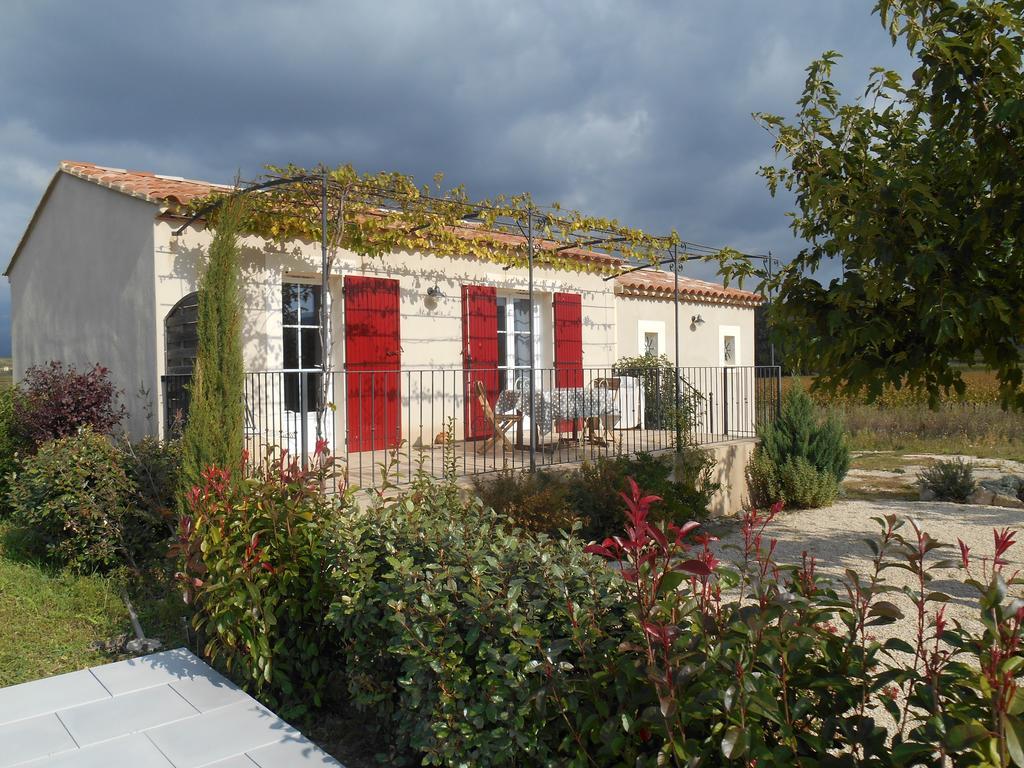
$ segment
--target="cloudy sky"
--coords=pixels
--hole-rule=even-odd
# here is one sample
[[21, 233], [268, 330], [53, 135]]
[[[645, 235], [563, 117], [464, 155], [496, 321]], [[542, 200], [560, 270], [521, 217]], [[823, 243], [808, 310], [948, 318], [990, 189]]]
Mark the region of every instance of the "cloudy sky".
[[[181, 0], [177, 3], [5, 0], [0, 42], [0, 259], [5, 265], [58, 161], [69, 159], [216, 181], [257, 174], [264, 163], [351, 163], [361, 170], [400, 170], [426, 181], [438, 170], [477, 196], [530, 191], [541, 204], [555, 201], [657, 232], [676, 228], [686, 240], [784, 256], [799, 247], [787, 229], [788, 200], [771, 200], [755, 169], [772, 159], [769, 138], [750, 116], [756, 110], [792, 115], [808, 61], [830, 48], [846, 55], [837, 80], [851, 96], [862, 88], [870, 65], [909, 70], [906, 54], [892, 48], [867, 0], [707, 0], [703, 2], [408, 0], [255, 2]], [[10, 288], [0, 284], [0, 356], [9, 354]]]

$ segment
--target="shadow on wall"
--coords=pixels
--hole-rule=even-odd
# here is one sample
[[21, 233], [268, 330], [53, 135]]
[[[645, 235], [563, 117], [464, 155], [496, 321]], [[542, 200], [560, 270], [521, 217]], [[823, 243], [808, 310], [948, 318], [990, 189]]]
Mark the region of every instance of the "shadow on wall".
[[749, 501], [749, 494], [745, 473], [746, 467], [758, 441], [754, 439], [743, 439], [721, 444], [709, 446], [705, 448], [715, 459], [714, 481], [720, 484], [720, 488], [714, 495], [709, 506], [709, 513], [713, 516], [737, 515]]
[[[266, 318], [274, 311], [279, 311], [279, 287], [275, 278], [276, 294], [269, 291], [267, 262], [267, 252], [259, 248], [246, 246], [241, 249], [240, 258], [241, 293], [243, 308], [243, 331], [247, 368], [260, 370], [270, 367], [274, 340], [278, 341], [267, 327]], [[162, 324], [167, 314], [179, 299], [197, 289], [202, 270], [208, 256], [207, 245], [186, 245], [176, 238], [171, 241], [170, 258], [170, 272], [157, 275], [158, 280], [162, 281], [167, 292], [161, 295], [163, 302], [157, 306], [158, 323]], [[169, 283], [178, 283], [178, 290], [169, 290]]]

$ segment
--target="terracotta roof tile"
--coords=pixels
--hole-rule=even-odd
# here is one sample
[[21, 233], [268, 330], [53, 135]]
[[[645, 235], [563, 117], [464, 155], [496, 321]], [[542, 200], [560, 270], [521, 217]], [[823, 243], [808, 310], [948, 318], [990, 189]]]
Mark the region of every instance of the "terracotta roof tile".
[[[679, 295], [689, 300], [755, 306], [762, 302], [762, 297], [755, 293], [689, 277], [679, 276]], [[615, 277], [616, 291], [625, 295], [672, 299], [674, 290], [674, 278], [671, 272], [648, 270], [642, 270]]]
[[159, 204], [184, 205], [196, 198], [204, 196], [216, 189], [227, 190], [230, 186], [166, 176], [140, 171], [112, 168], [81, 162], [63, 161], [60, 165], [61, 170], [71, 175], [90, 181], [117, 191]]

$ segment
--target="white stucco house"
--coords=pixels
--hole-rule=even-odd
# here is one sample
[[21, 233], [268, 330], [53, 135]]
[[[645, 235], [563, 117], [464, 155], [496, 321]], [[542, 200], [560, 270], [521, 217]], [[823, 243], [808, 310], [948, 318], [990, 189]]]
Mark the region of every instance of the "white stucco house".
[[[325, 353], [319, 345], [320, 244], [298, 241], [283, 245], [252, 236], [243, 240], [244, 352], [252, 398], [262, 404], [249, 415], [253, 433], [295, 436], [312, 434], [322, 356], [327, 353], [340, 379], [328, 386], [331, 438], [347, 452], [384, 449], [399, 444], [429, 444], [451, 418], [459, 440], [487, 434], [468, 370], [490, 369], [484, 378], [489, 400], [521, 381], [533, 354], [539, 390], [606, 385], [617, 359], [649, 353], [673, 355], [675, 323], [671, 273], [642, 271], [604, 281], [601, 275], [540, 267], [535, 270], [534, 345], [528, 345], [527, 270], [431, 253], [398, 253], [376, 260], [342, 250], [330, 279], [330, 343]], [[185, 218], [184, 205], [219, 186], [206, 182], [76, 162], [61, 162], [4, 271], [11, 284], [13, 355], [16, 381], [28, 367], [54, 360], [82, 366], [101, 363], [125, 394], [129, 432], [135, 436], [164, 432], [192, 367], [197, 276], [212, 236], [201, 220], [176, 235]], [[707, 381], [721, 383], [724, 369], [753, 369], [755, 293], [681, 277], [679, 313], [681, 367], [708, 369]], [[574, 258], [607, 262], [609, 255], [575, 249]], [[709, 386], [695, 372], [687, 382], [694, 388]], [[737, 422], [752, 430], [751, 417], [740, 416]], [[304, 376], [306, 385], [301, 409], [297, 399]], [[358, 375], [370, 371], [394, 372], [392, 376]], [[735, 371], [733, 393], [744, 386]]]

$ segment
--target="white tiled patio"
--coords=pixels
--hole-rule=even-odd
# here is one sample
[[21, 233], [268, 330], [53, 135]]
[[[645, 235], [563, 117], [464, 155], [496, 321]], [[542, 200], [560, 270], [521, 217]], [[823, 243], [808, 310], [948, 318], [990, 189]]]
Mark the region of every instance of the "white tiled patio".
[[287, 766], [342, 766], [297, 731], [187, 650], [177, 649], [0, 689], [0, 767], [17, 766], [36, 768], [97, 768], [117, 765], [143, 768], [283, 768]]

